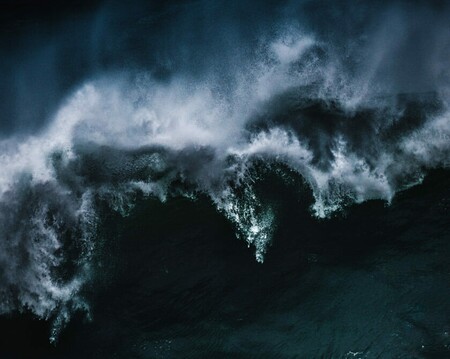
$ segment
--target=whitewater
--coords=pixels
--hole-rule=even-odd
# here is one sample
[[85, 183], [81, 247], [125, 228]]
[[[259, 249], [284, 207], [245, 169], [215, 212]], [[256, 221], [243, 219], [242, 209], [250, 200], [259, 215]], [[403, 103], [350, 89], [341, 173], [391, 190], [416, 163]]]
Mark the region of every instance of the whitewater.
[[0, 141], [0, 265], [2, 269], [0, 314], [29, 310], [40, 318], [52, 319], [54, 323], [51, 340], [56, 340], [58, 333], [75, 311], [84, 311], [89, 318], [89, 305], [81, 294], [93, 271], [98, 228], [101, 224], [98, 206], [104, 203], [125, 217], [132, 211], [137, 197], [156, 198], [163, 202], [172, 197], [183, 196], [195, 201], [198, 195], [206, 195], [221, 214], [231, 222], [238, 237], [252, 247], [257, 261], [263, 262], [277, 222], [275, 209], [260, 199], [254, 189], [254, 182], [262, 175], [260, 170], [270, 171], [280, 165], [301, 177], [313, 193], [311, 215], [323, 220], [338, 213], [349, 204], [380, 198], [389, 204], [397, 192], [420, 183], [430, 168], [449, 168], [450, 142], [450, 96], [445, 72], [435, 87], [421, 92], [401, 93], [388, 81], [378, 81], [376, 74], [383, 61], [378, 52], [360, 72], [348, 65], [348, 53], [339, 53], [332, 44], [297, 26], [281, 25], [273, 36], [260, 38], [252, 54], [245, 61], [198, 76], [175, 74], [168, 79], [158, 79], [150, 70], [111, 71], [86, 79], [67, 95], [46, 125], [38, 133], [7, 136]]

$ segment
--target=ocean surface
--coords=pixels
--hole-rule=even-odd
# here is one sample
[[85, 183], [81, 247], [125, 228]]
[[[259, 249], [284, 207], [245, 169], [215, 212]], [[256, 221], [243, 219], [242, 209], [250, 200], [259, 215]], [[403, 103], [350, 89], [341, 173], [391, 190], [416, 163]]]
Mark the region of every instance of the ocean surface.
[[0, 359], [50, 358], [450, 358], [450, 3], [441, 1], [132, 1], [0, 1], [0, 125]]

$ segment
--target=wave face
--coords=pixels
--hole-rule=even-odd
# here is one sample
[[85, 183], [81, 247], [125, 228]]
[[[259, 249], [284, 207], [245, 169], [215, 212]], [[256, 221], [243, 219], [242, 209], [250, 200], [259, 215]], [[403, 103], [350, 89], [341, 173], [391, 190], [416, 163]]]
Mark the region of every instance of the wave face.
[[[172, 197], [183, 196], [193, 200], [200, 195], [207, 196], [217, 209], [233, 224], [237, 235], [254, 248], [257, 261], [262, 262], [277, 223], [276, 208], [262, 200], [255, 189], [255, 182], [268, 171], [280, 175], [279, 166], [301, 177], [310, 189], [314, 199], [310, 214], [319, 218], [330, 217], [348, 205], [380, 198], [389, 203], [397, 192], [419, 183], [430, 168], [448, 168], [450, 155], [450, 80], [447, 60], [450, 44], [447, 6], [433, 8], [418, 2], [413, 11], [400, 4], [363, 6], [351, 11], [351, 5], [333, 5], [326, 2], [262, 6], [257, 20], [251, 20], [252, 5], [213, 5], [200, 2], [195, 4], [162, 6], [139, 18], [142, 28], [130, 26], [126, 44], [135, 40], [151, 53], [138, 56], [130, 49], [131, 67], [119, 70], [117, 64], [97, 65], [75, 82], [73, 89], [59, 98], [54, 114], [41, 121], [40, 129], [30, 134], [17, 130], [4, 136], [0, 143], [0, 238], [1, 296], [0, 313], [28, 310], [40, 317], [54, 319], [53, 340], [75, 310], [90, 312], [82, 293], [94, 269], [102, 205], [127, 217], [139, 196], [157, 198], [163, 202]], [[90, 20], [98, 38], [94, 43], [102, 56], [127, 58], [125, 45], [117, 39], [117, 50], [106, 51], [102, 46], [106, 38], [113, 47], [118, 30], [108, 20], [135, 20], [137, 10], [109, 4]], [[341, 21], [339, 35], [330, 32], [342, 11], [348, 11], [348, 18]], [[192, 28], [202, 10], [205, 21], [201, 30]], [[57, 48], [67, 34], [63, 32], [54, 42]], [[242, 22], [233, 19], [237, 13], [243, 16]], [[191, 38], [185, 33], [192, 30]]]

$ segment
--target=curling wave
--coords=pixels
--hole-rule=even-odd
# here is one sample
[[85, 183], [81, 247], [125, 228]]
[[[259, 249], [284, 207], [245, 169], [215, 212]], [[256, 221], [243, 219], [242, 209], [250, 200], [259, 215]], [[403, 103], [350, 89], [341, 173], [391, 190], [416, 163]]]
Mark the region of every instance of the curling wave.
[[231, 73], [225, 87], [216, 81], [220, 74], [209, 75], [200, 80], [186, 76], [174, 76], [168, 81], [157, 80], [147, 73], [109, 74], [87, 81], [65, 100], [46, 129], [33, 136], [5, 138], [0, 144], [0, 225], [3, 230], [0, 242], [1, 296], [0, 313], [29, 309], [41, 318], [54, 318], [53, 341], [74, 310], [90, 311], [81, 294], [84, 283], [89, 280], [96, 243], [99, 200], [125, 216], [132, 210], [136, 194], [165, 200], [172, 196], [184, 196], [194, 199], [200, 193], [209, 197], [220, 212], [234, 224], [238, 236], [255, 248], [256, 259], [262, 262], [276, 222], [276, 211], [258, 197], [253, 184], [258, 174], [254, 164], [262, 164], [269, 171], [274, 164], [282, 164], [302, 177], [311, 189], [315, 200], [311, 210], [318, 218], [328, 217], [347, 204], [374, 199], [391, 200], [396, 192], [420, 182], [428, 168], [448, 167], [450, 150], [450, 115], [448, 98], [445, 86], [423, 94], [393, 94], [388, 87], [371, 88], [371, 76], [357, 76], [346, 70], [345, 57], [335, 56], [331, 46], [293, 29], [285, 29], [272, 41], [262, 41], [253, 57]]

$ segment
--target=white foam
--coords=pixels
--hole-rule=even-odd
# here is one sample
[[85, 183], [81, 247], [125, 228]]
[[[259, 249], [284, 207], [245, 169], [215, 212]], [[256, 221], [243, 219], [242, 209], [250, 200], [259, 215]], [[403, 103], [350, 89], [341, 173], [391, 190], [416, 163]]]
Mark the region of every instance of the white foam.
[[[135, 81], [112, 75], [85, 83], [65, 101], [45, 131], [27, 138], [10, 138], [1, 142], [0, 169], [0, 222], [3, 228], [0, 260], [7, 284], [0, 288], [4, 300], [0, 310], [6, 312], [16, 309], [11, 292], [18, 291], [19, 309], [27, 309], [44, 318], [59, 313], [54, 325], [59, 328], [67, 321], [73, 308], [87, 308], [79, 294], [88, 275], [89, 262], [95, 249], [94, 235], [97, 222], [94, 204], [96, 196], [109, 202], [110, 206], [124, 215], [131, 212], [136, 191], [165, 201], [170, 195], [169, 186], [176, 179], [181, 179], [195, 190], [206, 193], [225, 216], [233, 222], [239, 235], [256, 248], [256, 259], [262, 262], [274, 228], [276, 214], [256, 196], [250, 169], [256, 159], [269, 162], [282, 162], [301, 175], [311, 187], [315, 200], [313, 211], [317, 217], [327, 217], [349, 201], [360, 202], [370, 199], [391, 200], [397, 190], [397, 181], [424, 167], [448, 166], [450, 126], [448, 112], [432, 117], [411, 134], [405, 134], [397, 143], [386, 145], [380, 140], [372, 151], [370, 160], [350, 146], [344, 133], [337, 133], [329, 141], [332, 145], [330, 157], [326, 167], [315, 162], [315, 151], [308, 139], [285, 126], [266, 124], [268, 128], [250, 133], [248, 127], [257, 118], [265, 118], [274, 99], [291, 89], [311, 85], [308, 93], [299, 92], [299, 96], [325, 101], [334, 100], [344, 111], [355, 111], [370, 98], [370, 90], [367, 86], [358, 95], [359, 81], [354, 82], [340, 71], [338, 60], [326, 62], [305, 56], [319, 44], [310, 37], [294, 32], [287, 38], [276, 39], [265, 47], [268, 51], [249, 68], [237, 69], [234, 84], [220, 94], [211, 81], [176, 77], [166, 83], [158, 82], [145, 74]], [[94, 152], [103, 148], [121, 152], [145, 150], [135, 168], [128, 169], [127, 163], [114, 163], [114, 171], [121, 174], [130, 173], [118, 182], [108, 182], [108, 176], [95, 186], [85, 185], [80, 180], [75, 187], [61, 181], [60, 175], [67, 170], [70, 176], [81, 175], [71, 165], [75, 163], [83, 164], [82, 145], [91, 146]], [[61, 265], [64, 254], [62, 229], [70, 224], [79, 229], [83, 251], [79, 270], [69, 280], [61, 281], [53, 270]], [[30, 207], [29, 201], [34, 201], [27, 227], [17, 230], [20, 213]], [[24, 243], [30, 260], [26, 269], [20, 268], [18, 243]], [[157, 172], [159, 177], [140, 178], [137, 174], [142, 169]], [[104, 160], [91, 170], [107, 172], [112, 169]], [[71, 204], [60, 209], [53, 201], [56, 195], [58, 202]], [[54, 154], [60, 154], [58, 169], [54, 164]], [[56, 218], [50, 209], [49, 205], [61, 211]], [[154, 147], [165, 154], [150, 153]], [[377, 132], [369, 132], [367, 136], [377, 136]], [[371, 101], [371, 107], [379, 105], [376, 101]]]

